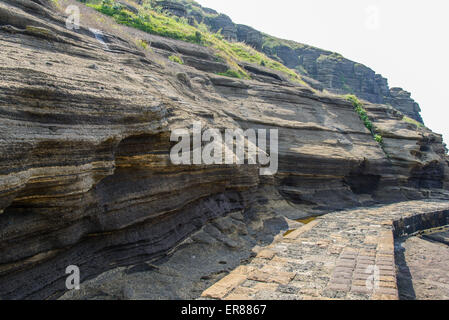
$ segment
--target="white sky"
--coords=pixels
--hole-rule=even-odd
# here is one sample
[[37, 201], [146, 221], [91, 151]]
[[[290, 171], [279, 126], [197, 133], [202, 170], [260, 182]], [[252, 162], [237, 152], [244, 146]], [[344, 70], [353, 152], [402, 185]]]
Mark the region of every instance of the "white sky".
[[412, 97], [420, 104], [425, 124], [434, 131], [444, 135], [444, 139], [449, 145], [449, 99], [447, 98], [449, 69], [449, 0], [434, 0], [430, 1], [416, 0], [267, 0], [196, 0], [203, 6], [212, 8], [231, 17], [235, 23], [246, 24], [271, 35], [311, 45], [340, 53], [347, 58], [364, 64], [388, 79], [390, 87], [400, 87], [412, 93]]

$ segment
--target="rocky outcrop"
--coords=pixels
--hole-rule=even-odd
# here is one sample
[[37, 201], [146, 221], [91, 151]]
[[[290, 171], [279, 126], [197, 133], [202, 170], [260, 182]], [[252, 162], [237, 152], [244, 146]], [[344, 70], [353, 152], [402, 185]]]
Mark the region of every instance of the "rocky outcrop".
[[196, 10], [190, 10], [189, 14], [199, 23], [203, 22], [210, 27], [213, 32], [220, 31], [227, 40], [237, 40], [245, 43], [266, 54], [270, 57], [278, 60], [288, 67], [295, 70], [300, 74], [320, 84], [314, 84], [309, 80], [309, 84], [318, 89], [322, 88], [334, 93], [341, 94], [351, 93], [372, 103], [390, 104], [409, 117], [423, 123], [419, 105], [410, 97], [410, 93], [398, 88], [389, 88], [387, 79], [376, 73], [371, 69], [363, 65], [345, 58], [338, 54], [303, 44], [276, 38], [262, 33], [248, 26], [234, 24], [230, 18], [223, 14], [219, 14], [214, 10], [209, 10], [194, 2]]
[[237, 37], [238, 41], [243, 42], [253, 47], [257, 50], [261, 51], [262, 47], [263, 40], [263, 36], [262, 33], [248, 26], [239, 24], [238, 26], [237, 24]]
[[283, 44], [281, 40], [276, 40], [281, 42], [271, 46], [266, 44], [262, 50], [270, 56], [278, 57], [285, 65], [296, 70], [300, 73], [319, 81], [325, 89], [338, 94], [352, 93], [363, 99], [373, 103], [389, 104], [413, 119], [423, 123], [423, 120], [420, 115], [420, 106], [411, 98], [411, 94], [399, 88], [389, 88], [387, 79], [383, 77], [364, 65], [348, 60], [338, 54], [326, 51], [312, 47], [295, 43]]
[[129, 3], [121, 1], [118, 1], [117, 3], [131, 12], [137, 15], [139, 12], [139, 10], [135, 7], [134, 6], [129, 4]]
[[160, 7], [166, 12], [179, 17], [184, 17], [187, 15], [187, 11], [184, 5], [181, 3], [173, 1], [157, 1], [155, 5], [157, 6], [155, 7]]
[[390, 88], [390, 96], [385, 102], [390, 104], [397, 109], [403, 113], [407, 116], [423, 124], [423, 120], [420, 114], [421, 110], [419, 106], [411, 97], [411, 93], [406, 91], [401, 88]]
[[224, 38], [231, 41], [237, 40], [237, 27], [228, 16], [223, 14], [220, 14], [215, 16], [205, 16], [204, 22], [210, 27], [211, 31], [215, 33], [220, 31]]
[[[402, 114], [392, 107], [376, 104], [366, 106], [370, 116], [384, 136], [385, 144], [383, 148], [374, 140], [349, 103], [343, 97], [317, 92], [266, 73], [262, 67], [246, 66], [256, 75], [255, 80], [241, 80], [215, 75], [214, 53], [202, 47], [152, 36], [134, 30], [133, 36], [148, 40], [155, 52], [138, 47], [128, 28], [119, 26], [111, 30], [102, 30], [101, 39], [84, 24], [79, 30], [66, 30], [64, 19], [45, 1], [8, 1], [0, 2], [0, 70], [0, 205], [0, 299], [56, 298], [65, 292], [65, 268], [70, 265], [79, 265], [83, 282], [110, 269], [141, 264], [169, 257], [187, 239], [213, 222], [221, 221], [219, 233], [209, 229], [205, 234], [223, 243], [227, 240], [234, 253], [239, 249], [234, 240], [236, 233], [227, 229], [227, 221], [249, 235], [244, 246], [248, 249], [259, 241], [257, 234], [260, 230], [278, 231], [286, 226], [285, 217], [296, 219], [337, 209], [406, 199], [447, 198], [448, 164], [441, 136], [403, 121]], [[279, 130], [279, 173], [271, 177], [259, 176], [259, 165], [176, 166], [169, 159], [171, 130], [178, 128], [191, 128], [193, 120], [202, 122], [204, 128], [262, 128]], [[187, 65], [180, 65], [165, 58], [174, 52], [182, 54]], [[85, 16], [99, 14], [89, 9]], [[248, 253], [240, 253], [239, 258], [246, 259]]]

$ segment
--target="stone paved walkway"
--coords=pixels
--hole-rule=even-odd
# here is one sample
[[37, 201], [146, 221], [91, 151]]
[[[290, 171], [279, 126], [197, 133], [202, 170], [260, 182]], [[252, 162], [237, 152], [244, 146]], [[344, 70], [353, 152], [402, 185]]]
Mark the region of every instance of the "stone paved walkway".
[[436, 201], [413, 201], [370, 208], [363, 208], [332, 213], [318, 218], [294, 231], [279, 237], [269, 246], [259, 250], [257, 256], [247, 265], [241, 266], [234, 270], [227, 276], [203, 292], [202, 298], [211, 299], [241, 300], [300, 299], [308, 300], [317, 299], [398, 299], [394, 250], [393, 221], [406, 217], [445, 210], [449, 210], [449, 203]]

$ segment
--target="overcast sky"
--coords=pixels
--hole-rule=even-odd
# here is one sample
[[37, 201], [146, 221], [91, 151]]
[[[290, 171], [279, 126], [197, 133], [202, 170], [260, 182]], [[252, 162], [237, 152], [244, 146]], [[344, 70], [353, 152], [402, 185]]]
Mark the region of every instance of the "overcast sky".
[[319, 0], [197, 0], [201, 5], [212, 8], [231, 17], [235, 23], [246, 24], [271, 35], [286, 39], [293, 40], [340, 53], [347, 58], [364, 64], [388, 79], [391, 87], [400, 87], [412, 93], [412, 97], [420, 104], [425, 124], [436, 132], [444, 134], [445, 142], [449, 144], [449, 101], [447, 97], [449, 92], [448, 82], [449, 72], [449, 1], [443, 0]]

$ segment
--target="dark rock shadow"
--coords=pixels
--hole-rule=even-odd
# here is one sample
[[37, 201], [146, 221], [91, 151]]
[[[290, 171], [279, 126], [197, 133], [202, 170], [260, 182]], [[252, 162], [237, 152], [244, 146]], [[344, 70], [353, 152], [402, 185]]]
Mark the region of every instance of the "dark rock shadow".
[[400, 300], [416, 300], [416, 295], [413, 284], [412, 277], [411, 273], [406, 261], [405, 257], [405, 253], [406, 249], [402, 246], [406, 238], [400, 238], [395, 241], [395, 257], [397, 272], [397, 282], [399, 297]]

